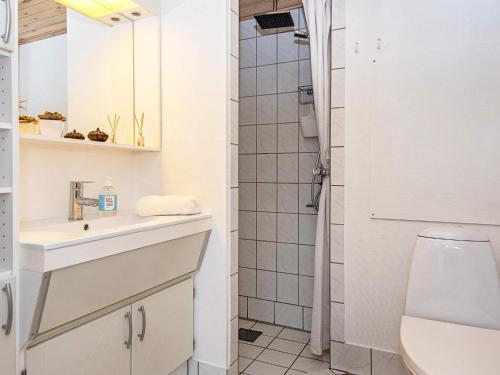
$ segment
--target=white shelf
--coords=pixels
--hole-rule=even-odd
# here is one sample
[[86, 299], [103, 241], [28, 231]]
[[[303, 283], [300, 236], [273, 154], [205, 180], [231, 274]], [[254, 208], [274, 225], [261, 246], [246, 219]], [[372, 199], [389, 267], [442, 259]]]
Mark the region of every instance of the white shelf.
[[10, 123], [0, 122], [0, 130], [9, 130], [11, 129], [11, 125]]
[[116, 144], [99, 142], [95, 142], [87, 140], [79, 140], [64, 138], [53, 138], [36, 135], [25, 135], [20, 136], [21, 142], [25, 144], [32, 144], [49, 145], [53, 147], [70, 148], [86, 148], [103, 149], [120, 151], [139, 152], [158, 152], [161, 150], [156, 147], [143, 147], [121, 144]]
[[0, 194], [7, 194], [12, 193], [12, 188], [10, 187], [0, 187]]

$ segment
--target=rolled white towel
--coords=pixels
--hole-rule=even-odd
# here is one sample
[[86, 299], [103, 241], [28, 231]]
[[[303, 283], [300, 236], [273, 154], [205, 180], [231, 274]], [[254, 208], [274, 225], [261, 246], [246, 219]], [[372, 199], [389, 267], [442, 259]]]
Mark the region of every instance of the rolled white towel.
[[200, 213], [201, 211], [198, 205], [196, 198], [191, 196], [169, 195], [164, 195], [162, 196], [145, 196], [139, 199], [136, 205], [136, 213], [140, 216], [156, 216], [179, 215], [191, 215]]

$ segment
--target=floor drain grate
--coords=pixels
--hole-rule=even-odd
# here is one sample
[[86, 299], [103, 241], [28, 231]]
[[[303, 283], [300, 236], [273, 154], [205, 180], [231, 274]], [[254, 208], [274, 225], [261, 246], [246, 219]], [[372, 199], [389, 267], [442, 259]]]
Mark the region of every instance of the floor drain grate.
[[252, 343], [256, 341], [258, 337], [262, 335], [262, 332], [243, 328], [239, 328], [239, 340], [250, 342], [252, 342]]

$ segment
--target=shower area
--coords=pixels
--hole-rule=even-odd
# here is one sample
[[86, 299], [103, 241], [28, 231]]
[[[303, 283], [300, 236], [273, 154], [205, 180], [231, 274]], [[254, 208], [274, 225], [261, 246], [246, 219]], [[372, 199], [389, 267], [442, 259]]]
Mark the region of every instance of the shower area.
[[[302, 6], [289, 10], [293, 26], [262, 29], [254, 16], [244, 17], [240, 20], [239, 47], [239, 212], [239, 287], [238, 291], [240, 327], [262, 332], [261, 342], [273, 346], [272, 335], [288, 340], [285, 336], [296, 337], [301, 348], [295, 355], [299, 357], [304, 350], [305, 356], [323, 362], [318, 368], [328, 368], [328, 355], [314, 356], [308, 350], [312, 317], [316, 229], [318, 214], [317, 209], [322, 171], [318, 159], [319, 146], [313, 96], [310, 44], [306, 18]], [[247, 353], [252, 351], [245, 341], [240, 341], [240, 371], [254, 359]]]

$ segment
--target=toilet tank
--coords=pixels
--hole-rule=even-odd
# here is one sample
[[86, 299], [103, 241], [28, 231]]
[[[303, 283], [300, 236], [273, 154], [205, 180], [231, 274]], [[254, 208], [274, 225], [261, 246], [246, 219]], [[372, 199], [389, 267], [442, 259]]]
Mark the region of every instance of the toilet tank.
[[484, 328], [500, 330], [500, 282], [496, 265], [489, 240], [487, 236], [479, 232], [459, 227], [437, 227], [424, 230], [418, 235], [413, 256], [409, 277], [406, 300], [406, 315], [421, 318], [448, 322]]

